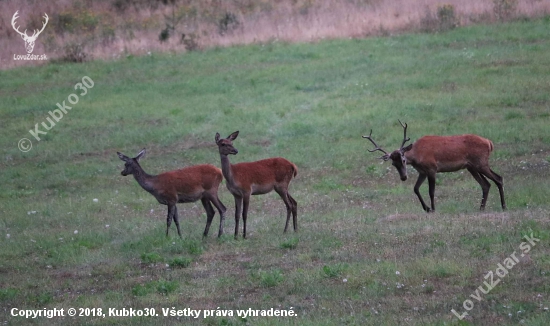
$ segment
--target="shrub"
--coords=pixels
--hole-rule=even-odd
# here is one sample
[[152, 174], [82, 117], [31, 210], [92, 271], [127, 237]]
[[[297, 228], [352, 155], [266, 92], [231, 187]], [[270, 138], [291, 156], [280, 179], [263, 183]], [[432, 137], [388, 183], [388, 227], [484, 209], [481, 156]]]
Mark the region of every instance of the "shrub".
[[181, 42], [183, 43], [186, 50], [189, 51], [195, 51], [200, 49], [199, 39], [198, 35], [194, 33], [189, 33], [191, 34], [182, 34]]
[[134, 7], [136, 11], [142, 9], [150, 9], [154, 10], [158, 8], [161, 2], [165, 5], [169, 3], [173, 4], [176, 0], [161, 0], [163, 1], [155, 0], [114, 0], [111, 4], [118, 12], [122, 13], [132, 6]]
[[72, 33], [80, 34], [89, 33], [93, 34], [96, 29], [99, 25], [100, 21], [99, 15], [93, 11], [84, 9], [80, 10], [77, 10], [72, 11], [66, 10], [54, 16], [53, 21], [54, 28], [57, 34]]
[[236, 29], [240, 24], [240, 23], [235, 14], [228, 12], [218, 21], [218, 31], [220, 35], [224, 35]]
[[435, 16], [432, 12], [428, 7], [426, 7], [424, 16], [421, 20], [421, 30], [425, 32], [439, 32], [448, 30], [453, 29], [458, 26], [458, 19], [456, 15], [454, 6], [451, 4], [445, 4], [440, 6], [438, 5]]
[[170, 36], [171, 32], [174, 28], [168, 25], [163, 30], [162, 29], [159, 35], [159, 40], [161, 43], [167, 41]]
[[114, 41], [115, 37], [115, 27], [111, 25], [104, 25], [103, 27], [102, 25], [101, 35], [101, 39], [104, 45], [105, 45]]
[[128, 8], [130, 5], [130, 1], [128, 0], [115, 0], [112, 2], [112, 6], [116, 9], [115, 10], [120, 13], [124, 13]]
[[64, 46], [64, 53], [62, 57], [61, 56], [61, 61], [66, 62], [81, 63], [87, 60], [88, 59], [88, 55], [84, 50], [84, 46], [80, 43], [70, 43]]
[[426, 32], [433, 32], [437, 30], [437, 19], [427, 5], [424, 12], [424, 16], [421, 18], [420, 25], [421, 31]]
[[449, 4], [445, 4], [437, 7], [438, 30], [443, 31], [453, 29], [458, 26], [458, 21], [455, 13], [455, 9], [453, 5]]
[[515, 15], [517, 8], [517, 0], [493, 0], [493, 10], [498, 20], [507, 20], [511, 18]]

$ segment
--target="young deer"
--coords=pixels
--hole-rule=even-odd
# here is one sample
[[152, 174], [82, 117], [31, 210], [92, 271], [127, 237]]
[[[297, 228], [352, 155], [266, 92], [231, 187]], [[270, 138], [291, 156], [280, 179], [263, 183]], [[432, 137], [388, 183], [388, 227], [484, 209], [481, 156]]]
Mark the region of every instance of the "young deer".
[[287, 210], [287, 217], [284, 232], [288, 229], [291, 213], [293, 217], [293, 228], [297, 232], [297, 203], [294, 199], [288, 192], [288, 187], [290, 182], [297, 174], [297, 166], [285, 159], [280, 157], [266, 159], [258, 161], [234, 164], [230, 164], [228, 156], [230, 154], [234, 155], [238, 153], [237, 149], [233, 147], [232, 141], [236, 139], [239, 133], [237, 130], [225, 139], [220, 139], [220, 134], [216, 132], [215, 141], [218, 146], [221, 160], [222, 171], [227, 183], [227, 187], [234, 197], [235, 201], [235, 239], [238, 235], [239, 222], [242, 208], [243, 226], [243, 238], [246, 238], [246, 225], [250, 196], [266, 194], [274, 190], [276, 191], [285, 203]]
[[222, 173], [220, 169], [210, 164], [198, 165], [163, 173], [155, 176], [147, 174], [140, 165], [139, 161], [145, 154], [145, 148], [134, 158], [130, 158], [117, 151], [119, 158], [125, 162], [125, 167], [121, 174], [125, 176], [132, 174], [140, 186], [155, 197], [159, 203], [168, 206], [166, 237], [168, 235], [168, 231], [173, 218], [176, 225], [178, 234], [181, 239], [181, 234], [176, 203], [183, 203], [194, 202], [200, 199], [207, 214], [207, 221], [203, 236], [207, 237], [211, 223], [215, 214], [212, 204], [218, 209], [220, 216], [220, 223], [218, 237], [220, 237], [223, 233], [224, 216], [226, 208], [218, 197], [218, 189], [223, 177]]
[[[484, 210], [490, 186], [487, 177], [496, 184], [499, 190], [502, 208], [506, 210], [503, 188], [503, 178], [489, 168], [489, 157], [493, 149], [493, 143], [489, 140], [479, 136], [471, 134], [450, 136], [423, 136], [414, 143], [404, 147], [405, 143], [411, 139], [406, 137], [407, 125], [399, 121], [404, 130], [404, 138], [400, 148], [389, 154], [379, 147], [371, 137], [372, 129], [369, 136], [362, 136], [374, 143], [375, 149], [368, 152], [382, 151], [384, 155], [379, 158], [385, 160], [391, 159], [399, 174], [402, 181], [407, 180], [407, 164], [412, 165], [420, 174], [414, 187], [414, 191], [426, 212], [435, 211], [434, 198], [436, 172], [453, 172], [463, 169], [467, 169], [482, 188], [482, 198], [480, 210]], [[418, 190], [427, 177], [429, 184], [429, 194], [431, 202], [431, 210], [425, 203]]]

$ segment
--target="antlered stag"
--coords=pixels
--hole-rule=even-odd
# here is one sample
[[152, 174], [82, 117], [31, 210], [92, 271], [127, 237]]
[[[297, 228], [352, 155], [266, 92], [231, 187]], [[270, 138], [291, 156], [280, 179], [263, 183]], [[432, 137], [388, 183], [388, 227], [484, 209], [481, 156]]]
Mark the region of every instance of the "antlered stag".
[[[405, 143], [411, 139], [406, 137], [407, 125], [399, 121], [404, 130], [404, 139], [399, 149], [389, 153], [380, 148], [371, 137], [372, 129], [369, 136], [362, 136], [371, 141], [375, 147], [371, 152], [380, 151], [385, 154], [379, 158], [385, 160], [391, 159], [399, 174], [402, 181], [407, 180], [407, 164], [412, 165], [420, 174], [414, 187], [414, 191], [426, 212], [435, 211], [434, 196], [436, 173], [441, 172], [453, 172], [463, 169], [467, 169], [482, 188], [482, 198], [480, 210], [485, 208], [490, 186], [487, 177], [496, 184], [499, 190], [502, 208], [506, 210], [503, 188], [503, 178], [489, 168], [489, 157], [493, 149], [493, 143], [488, 139], [472, 134], [449, 136], [423, 136], [414, 143], [404, 147]], [[419, 191], [420, 186], [428, 177], [431, 210], [425, 203]]]
[[159, 203], [168, 206], [166, 236], [168, 236], [168, 231], [173, 218], [176, 225], [178, 234], [181, 239], [181, 234], [176, 203], [183, 203], [194, 202], [200, 199], [207, 215], [207, 223], [203, 235], [207, 237], [211, 223], [215, 214], [212, 204], [218, 209], [220, 216], [220, 223], [218, 237], [220, 237], [223, 233], [224, 216], [226, 208], [218, 197], [218, 189], [220, 184], [223, 179], [222, 171], [218, 168], [209, 164], [197, 165], [163, 173], [155, 176], [147, 174], [140, 165], [139, 160], [145, 155], [145, 148], [136, 157], [130, 158], [117, 151], [119, 158], [125, 162], [125, 167], [121, 174], [125, 176], [132, 174], [140, 186], [155, 197]]
[[291, 213], [293, 217], [293, 228], [297, 232], [297, 203], [294, 199], [288, 192], [288, 187], [290, 182], [297, 174], [297, 166], [285, 159], [280, 157], [266, 159], [253, 162], [249, 162], [234, 164], [230, 164], [228, 154], [234, 155], [238, 153], [237, 149], [233, 147], [232, 141], [236, 139], [240, 132], [236, 131], [224, 139], [220, 139], [220, 134], [216, 132], [215, 139], [217, 145], [218, 145], [221, 162], [222, 171], [227, 183], [227, 187], [234, 197], [235, 201], [235, 239], [238, 235], [239, 222], [242, 208], [243, 228], [243, 238], [246, 238], [246, 225], [250, 196], [255, 195], [267, 194], [273, 190], [277, 192], [284, 202], [287, 209], [287, 217], [284, 232], [288, 229]]

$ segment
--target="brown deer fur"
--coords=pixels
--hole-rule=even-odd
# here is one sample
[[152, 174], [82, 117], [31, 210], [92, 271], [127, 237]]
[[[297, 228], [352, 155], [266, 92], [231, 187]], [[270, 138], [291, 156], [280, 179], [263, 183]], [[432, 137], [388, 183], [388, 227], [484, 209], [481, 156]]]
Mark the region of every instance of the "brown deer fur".
[[209, 164], [191, 166], [177, 170], [166, 172], [155, 176], [147, 174], [143, 170], [139, 164], [139, 160], [145, 153], [145, 148], [134, 158], [130, 158], [118, 152], [117, 153], [120, 159], [125, 161], [125, 169], [120, 173], [124, 176], [132, 174], [140, 186], [154, 196], [160, 204], [168, 205], [167, 223], [166, 236], [168, 236], [168, 231], [173, 218], [176, 225], [178, 234], [181, 238], [180, 224], [179, 223], [176, 203], [183, 203], [194, 202], [200, 199], [207, 215], [207, 223], [203, 235], [207, 237], [212, 220], [215, 214], [212, 204], [218, 209], [220, 215], [219, 238], [223, 233], [224, 216], [226, 209], [222, 202], [218, 199], [218, 189], [220, 184], [223, 179], [222, 171], [218, 168]]
[[236, 139], [239, 132], [237, 131], [224, 139], [220, 139], [219, 133], [216, 133], [215, 140], [218, 146], [221, 160], [222, 171], [225, 178], [227, 187], [233, 195], [235, 199], [235, 238], [237, 238], [241, 211], [242, 209], [243, 227], [243, 237], [246, 238], [246, 225], [250, 196], [266, 194], [274, 190], [276, 191], [285, 203], [287, 210], [287, 217], [284, 232], [288, 230], [291, 213], [293, 217], [293, 228], [297, 232], [297, 204], [293, 197], [288, 193], [288, 187], [290, 182], [297, 174], [297, 166], [285, 159], [280, 157], [266, 159], [258, 161], [234, 164], [230, 164], [228, 154], [234, 155], [238, 153], [237, 149], [233, 147], [232, 141]]

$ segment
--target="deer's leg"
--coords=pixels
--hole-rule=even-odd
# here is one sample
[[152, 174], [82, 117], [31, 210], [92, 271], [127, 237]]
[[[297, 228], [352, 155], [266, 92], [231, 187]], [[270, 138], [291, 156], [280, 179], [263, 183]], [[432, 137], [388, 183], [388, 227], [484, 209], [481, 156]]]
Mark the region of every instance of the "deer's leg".
[[497, 186], [498, 187], [501, 200], [501, 205], [504, 210], [506, 209], [505, 198], [504, 200], [503, 182], [503, 178], [492, 170], [490, 169], [489, 169], [493, 174], [495, 178], [495, 180], [493, 180]]
[[504, 200], [503, 182], [503, 178], [499, 175], [489, 168], [485, 168], [480, 171], [480, 173], [484, 175], [488, 178], [492, 180], [497, 186], [498, 187], [501, 201], [502, 208], [506, 210], [505, 198]]
[[234, 196], [235, 202], [235, 227], [234, 238], [237, 239], [238, 235], [239, 226], [239, 222], [242, 208], [243, 199], [242, 197]]
[[471, 168], [467, 168], [467, 170], [471, 173], [474, 178], [480, 185], [482, 189], [482, 199], [481, 203], [480, 210], [484, 210], [485, 208], [488, 195], [490, 187], [490, 184], [485, 177], [475, 170]]
[[296, 232], [298, 228], [297, 219], [297, 203], [294, 199], [289, 193], [288, 196], [292, 204], [293, 223], [294, 232], [295, 230]]
[[243, 238], [246, 238], [246, 232], [247, 216], [250, 198], [250, 194], [245, 194], [243, 198]]
[[168, 238], [168, 232], [171, 225], [173, 213], [176, 206], [174, 205], [168, 205], [167, 222], [166, 235]]
[[178, 216], [177, 207], [174, 203], [173, 218], [176, 225], [178, 234], [181, 239], [182, 237], [180, 229], [180, 226]]
[[434, 212], [435, 210], [434, 198], [435, 188], [435, 179], [436, 181], [435, 174], [433, 175], [428, 175], [429, 193], [430, 198], [431, 202], [431, 212]]
[[213, 198], [210, 199], [211, 203], [216, 207], [220, 215], [220, 222], [218, 236], [219, 238], [223, 233], [223, 228], [225, 217], [226, 208], [223, 204], [219, 199], [216, 194]]
[[414, 187], [414, 191], [422, 205], [423, 209], [427, 212], [431, 211], [425, 203], [420, 193], [420, 190], [419, 190], [421, 186], [425, 180], [427, 176], [426, 174], [422, 174], [420, 173], [416, 183]]
[[287, 209], [287, 217], [285, 226], [284, 231], [285, 234], [287, 231], [292, 211], [293, 206], [289, 198], [288, 191], [285, 189], [281, 189], [275, 188], [276, 191], [282, 199]]
[[203, 235], [203, 237], [207, 237], [211, 223], [215, 214], [215, 212], [209, 200], [208, 199], [203, 197], [202, 199], [201, 197], [201, 202], [206, 212], [207, 216], [207, 221], [205, 229]]

